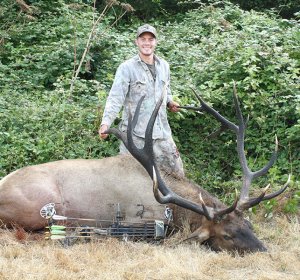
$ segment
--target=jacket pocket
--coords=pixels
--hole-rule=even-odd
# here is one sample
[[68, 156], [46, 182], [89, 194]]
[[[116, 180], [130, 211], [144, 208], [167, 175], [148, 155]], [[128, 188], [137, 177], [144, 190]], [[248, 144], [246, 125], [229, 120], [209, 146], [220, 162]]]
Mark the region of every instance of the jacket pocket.
[[130, 91], [135, 95], [141, 96], [145, 94], [146, 92], [146, 82], [142, 81], [138, 81], [140, 80], [136, 81], [130, 84]]

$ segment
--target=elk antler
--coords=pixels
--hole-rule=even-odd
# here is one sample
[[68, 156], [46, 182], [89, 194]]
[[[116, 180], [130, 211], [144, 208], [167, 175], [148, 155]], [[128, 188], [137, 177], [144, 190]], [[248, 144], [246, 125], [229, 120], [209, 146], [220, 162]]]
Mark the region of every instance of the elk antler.
[[275, 192], [266, 196], [267, 186], [263, 191], [258, 197], [254, 198], [249, 198], [249, 189], [253, 179], [263, 175], [267, 173], [274, 163], [276, 161], [278, 148], [278, 141], [276, 136], [275, 139], [275, 149], [268, 163], [264, 167], [259, 170], [254, 172], [250, 170], [248, 166], [244, 148], [244, 144], [245, 130], [246, 126], [243, 118], [241, 110], [236, 91], [236, 87], [234, 83], [233, 97], [236, 110], [236, 114], [238, 119], [238, 125], [233, 123], [228, 120], [215, 110], [207, 105], [197, 93], [193, 90], [198, 100], [200, 101], [201, 107], [197, 108], [198, 111], [205, 111], [210, 114], [214, 117], [224, 126], [235, 132], [237, 136], [237, 148], [239, 160], [242, 168], [243, 176], [243, 181], [240, 198], [238, 202], [237, 208], [242, 211], [258, 204], [262, 201], [270, 199], [275, 197], [283, 193], [288, 186], [290, 181], [290, 175], [288, 180], [282, 188], [276, 192]]
[[145, 143], [143, 148], [137, 148], [133, 140], [132, 134], [138, 119], [140, 108], [144, 98], [143, 96], [138, 103], [133, 118], [130, 112], [128, 118], [127, 136], [122, 132], [115, 128], [109, 129], [104, 133], [113, 134], [123, 141], [129, 152], [139, 161], [149, 174], [153, 181], [153, 187], [154, 195], [157, 201], [162, 204], [171, 203], [205, 216], [209, 220], [214, 220], [219, 219], [219, 217], [231, 212], [235, 209], [238, 202], [238, 197], [232, 206], [226, 209], [218, 210], [211, 207], [207, 207], [202, 199], [201, 206], [180, 196], [175, 193], [164, 183], [154, 159], [153, 144], [152, 135], [154, 123], [164, 97], [163, 93], [156, 106], [149, 120], [145, 133]]

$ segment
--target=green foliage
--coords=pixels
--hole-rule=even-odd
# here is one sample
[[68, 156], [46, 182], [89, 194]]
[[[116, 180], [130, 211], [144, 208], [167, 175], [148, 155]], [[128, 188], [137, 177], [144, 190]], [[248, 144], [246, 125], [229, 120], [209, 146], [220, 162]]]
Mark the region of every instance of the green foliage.
[[[267, 176], [254, 182], [255, 186], [265, 186], [269, 180], [275, 189], [285, 182], [288, 173], [293, 173], [297, 179], [294, 188], [299, 189], [299, 179], [300, 167], [297, 163], [300, 157], [300, 131], [299, 122], [300, 118], [299, 103], [300, 94], [299, 87], [299, 33], [297, 22], [284, 20], [254, 12], [245, 12], [230, 4], [222, 9], [211, 6], [188, 13], [185, 19], [177, 23], [159, 27], [162, 35], [159, 50], [171, 63], [173, 94], [177, 95], [181, 104], [196, 104], [190, 86], [194, 87], [208, 103], [232, 121], [237, 122], [233, 105], [232, 95], [233, 79], [237, 84], [237, 89], [244, 116], [249, 118], [246, 136], [246, 148], [248, 161], [252, 170], [257, 170], [267, 163], [274, 148], [275, 134], [279, 138], [280, 150], [278, 160]], [[241, 180], [241, 173], [236, 151], [235, 136], [229, 131], [221, 132], [218, 137], [211, 139], [210, 134], [218, 129], [219, 125], [211, 116], [189, 112], [185, 112], [179, 120], [173, 116], [171, 123], [190, 176], [204, 186], [224, 195], [229, 191], [227, 182], [234, 186]]]
[[[148, 1], [140, 0], [126, 0], [126, 2], [132, 5], [135, 9], [134, 15], [143, 20], [150, 20], [155, 18], [157, 19], [163, 16], [165, 20], [167, 17], [169, 21], [173, 21], [174, 15], [182, 14], [183, 15], [187, 12], [197, 8], [205, 6], [211, 4], [218, 6], [223, 6], [229, 3], [237, 4], [242, 9], [247, 10], [266, 11], [271, 9], [277, 13], [281, 16], [285, 18], [293, 18], [296, 12], [299, 12], [300, 0], [267, 0], [263, 1], [259, 0], [230, 0], [226, 1], [214, 0], [146, 0]], [[106, 0], [98, 0], [96, 4], [102, 8], [105, 4]], [[126, 19], [129, 21], [132, 19], [131, 17]]]
[[291, 18], [297, 12], [299, 12], [300, 2], [299, 0], [267, 0], [263, 1], [257, 0], [231, 0], [232, 3], [235, 3], [239, 5], [242, 9], [249, 10], [253, 9], [256, 10], [261, 11], [267, 9], [273, 9], [283, 17], [287, 18]]
[[300, 198], [300, 192], [299, 190], [295, 192], [291, 198], [289, 198], [283, 209], [285, 213], [296, 214], [299, 212]]
[[269, 219], [273, 217], [273, 212], [275, 207], [277, 207], [278, 203], [275, 199], [271, 200], [267, 200], [267, 201], [262, 204], [264, 204], [265, 214], [265, 218], [268, 218]]
[[[115, 70], [121, 62], [136, 53], [134, 42], [136, 29], [142, 22], [134, 18], [112, 29], [107, 29], [115, 17], [111, 12], [96, 30], [95, 37], [75, 85], [74, 91], [70, 95], [70, 83], [74, 73], [74, 65], [77, 66], [85, 47], [95, 14], [91, 1], [55, 1], [26, 1], [34, 8], [29, 18], [25, 12], [16, 17], [20, 10], [13, 0], [6, 0], [0, 11], [0, 19], [9, 29], [1, 31], [0, 52], [0, 176], [26, 165], [67, 158], [99, 158], [116, 154], [118, 149], [118, 141], [113, 137], [108, 141], [99, 141], [97, 132], [106, 97], [114, 77]], [[285, 182], [288, 173], [292, 173], [294, 177], [291, 189], [292, 194], [285, 206], [286, 212], [294, 212], [299, 204], [300, 115], [299, 68], [300, 53], [299, 49], [300, 35], [297, 20], [283, 20], [270, 13], [246, 12], [233, 5], [223, 3], [221, 8], [211, 4], [184, 14], [175, 15], [170, 23], [166, 18], [149, 20], [159, 31], [158, 53], [169, 61], [171, 68], [171, 79], [174, 98], [183, 105], [198, 105], [189, 86], [196, 89], [208, 103], [232, 121], [236, 122], [232, 97], [233, 79], [236, 83], [244, 117], [249, 116], [246, 138], [247, 157], [251, 168], [256, 171], [268, 161], [274, 148], [275, 134], [279, 138], [280, 150], [278, 160], [267, 176], [254, 182], [256, 187], [265, 186], [268, 180], [272, 183], [272, 189], [277, 189]], [[189, 176], [207, 189], [221, 195], [228, 202], [233, 200], [234, 189], [240, 189], [242, 175], [236, 152], [235, 136], [229, 131], [222, 131], [213, 137], [212, 132], [218, 130], [219, 125], [211, 116], [183, 110], [180, 114], [170, 114], [170, 123]], [[144, 5], [155, 5], [161, 9], [166, 1], [143, 1]], [[2, 15], [9, 11], [7, 18]]]
[[[107, 156], [117, 153], [117, 141], [109, 142], [100, 142], [97, 136], [101, 108], [97, 108], [98, 99], [97, 92], [103, 87], [97, 80], [90, 80], [90, 68], [83, 66], [72, 97], [69, 92], [71, 78], [74, 70], [74, 44], [76, 44], [76, 61], [80, 60], [93, 20], [94, 13], [91, 7], [84, 5], [68, 5], [61, 1], [51, 8], [47, 5], [53, 5], [52, 1], [31, 1], [39, 10], [39, 14], [35, 15], [35, 19], [13, 24], [0, 49], [0, 86], [1, 90], [0, 103], [0, 115], [1, 119], [0, 128], [0, 152], [1, 156], [0, 167], [0, 177], [22, 166], [66, 158], [91, 158]], [[96, 35], [101, 33], [105, 26], [100, 25]], [[86, 65], [92, 57], [88, 56], [85, 61]], [[90, 51], [93, 52], [93, 44]]]
[[4, 92], [4, 96], [9, 97], [10, 101], [1, 96], [0, 103], [1, 103], [0, 116], [3, 121], [0, 124], [1, 135], [0, 140], [1, 168], [0, 175], [5, 175], [5, 170], [10, 171], [23, 166], [67, 158], [99, 158], [113, 154], [117, 147], [112, 143], [104, 142], [100, 144], [97, 135], [99, 113], [96, 108], [97, 100], [96, 93], [94, 96], [82, 95], [76, 97], [76, 102], [68, 102], [66, 96], [65, 97], [60, 90], [54, 91], [46, 91], [42, 94], [33, 98], [29, 99], [27, 94], [20, 95], [12, 91], [8, 92]]

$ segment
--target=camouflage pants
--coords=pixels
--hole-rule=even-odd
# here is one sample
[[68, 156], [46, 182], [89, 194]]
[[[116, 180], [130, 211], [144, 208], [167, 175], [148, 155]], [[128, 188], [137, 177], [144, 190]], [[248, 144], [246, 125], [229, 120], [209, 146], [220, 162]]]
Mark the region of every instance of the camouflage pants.
[[[163, 170], [169, 174], [171, 174], [178, 178], [183, 178], [184, 176], [183, 164], [176, 146], [173, 139], [171, 137], [168, 139], [157, 139], [153, 140], [153, 148], [156, 162], [159, 168]], [[133, 139], [135, 144], [138, 148], [142, 148], [144, 145], [144, 139], [133, 135]], [[124, 154], [129, 153], [122, 141], [120, 147], [120, 154]]]

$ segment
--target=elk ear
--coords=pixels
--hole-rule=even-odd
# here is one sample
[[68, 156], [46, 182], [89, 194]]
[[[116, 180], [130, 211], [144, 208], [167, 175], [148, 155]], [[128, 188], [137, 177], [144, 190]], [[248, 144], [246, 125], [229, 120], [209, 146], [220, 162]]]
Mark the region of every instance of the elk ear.
[[254, 229], [252, 223], [246, 218], [244, 218], [244, 220], [247, 226], [252, 230]]
[[203, 228], [199, 228], [192, 233], [185, 239], [182, 241], [187, 241], [193, 239], [197, 239], [198, 242], [202, 243], [207, 240], [209, 239], [210, 235], [209, 236], [209, 232], [206, 228], [206, 230], [201, 229]]

